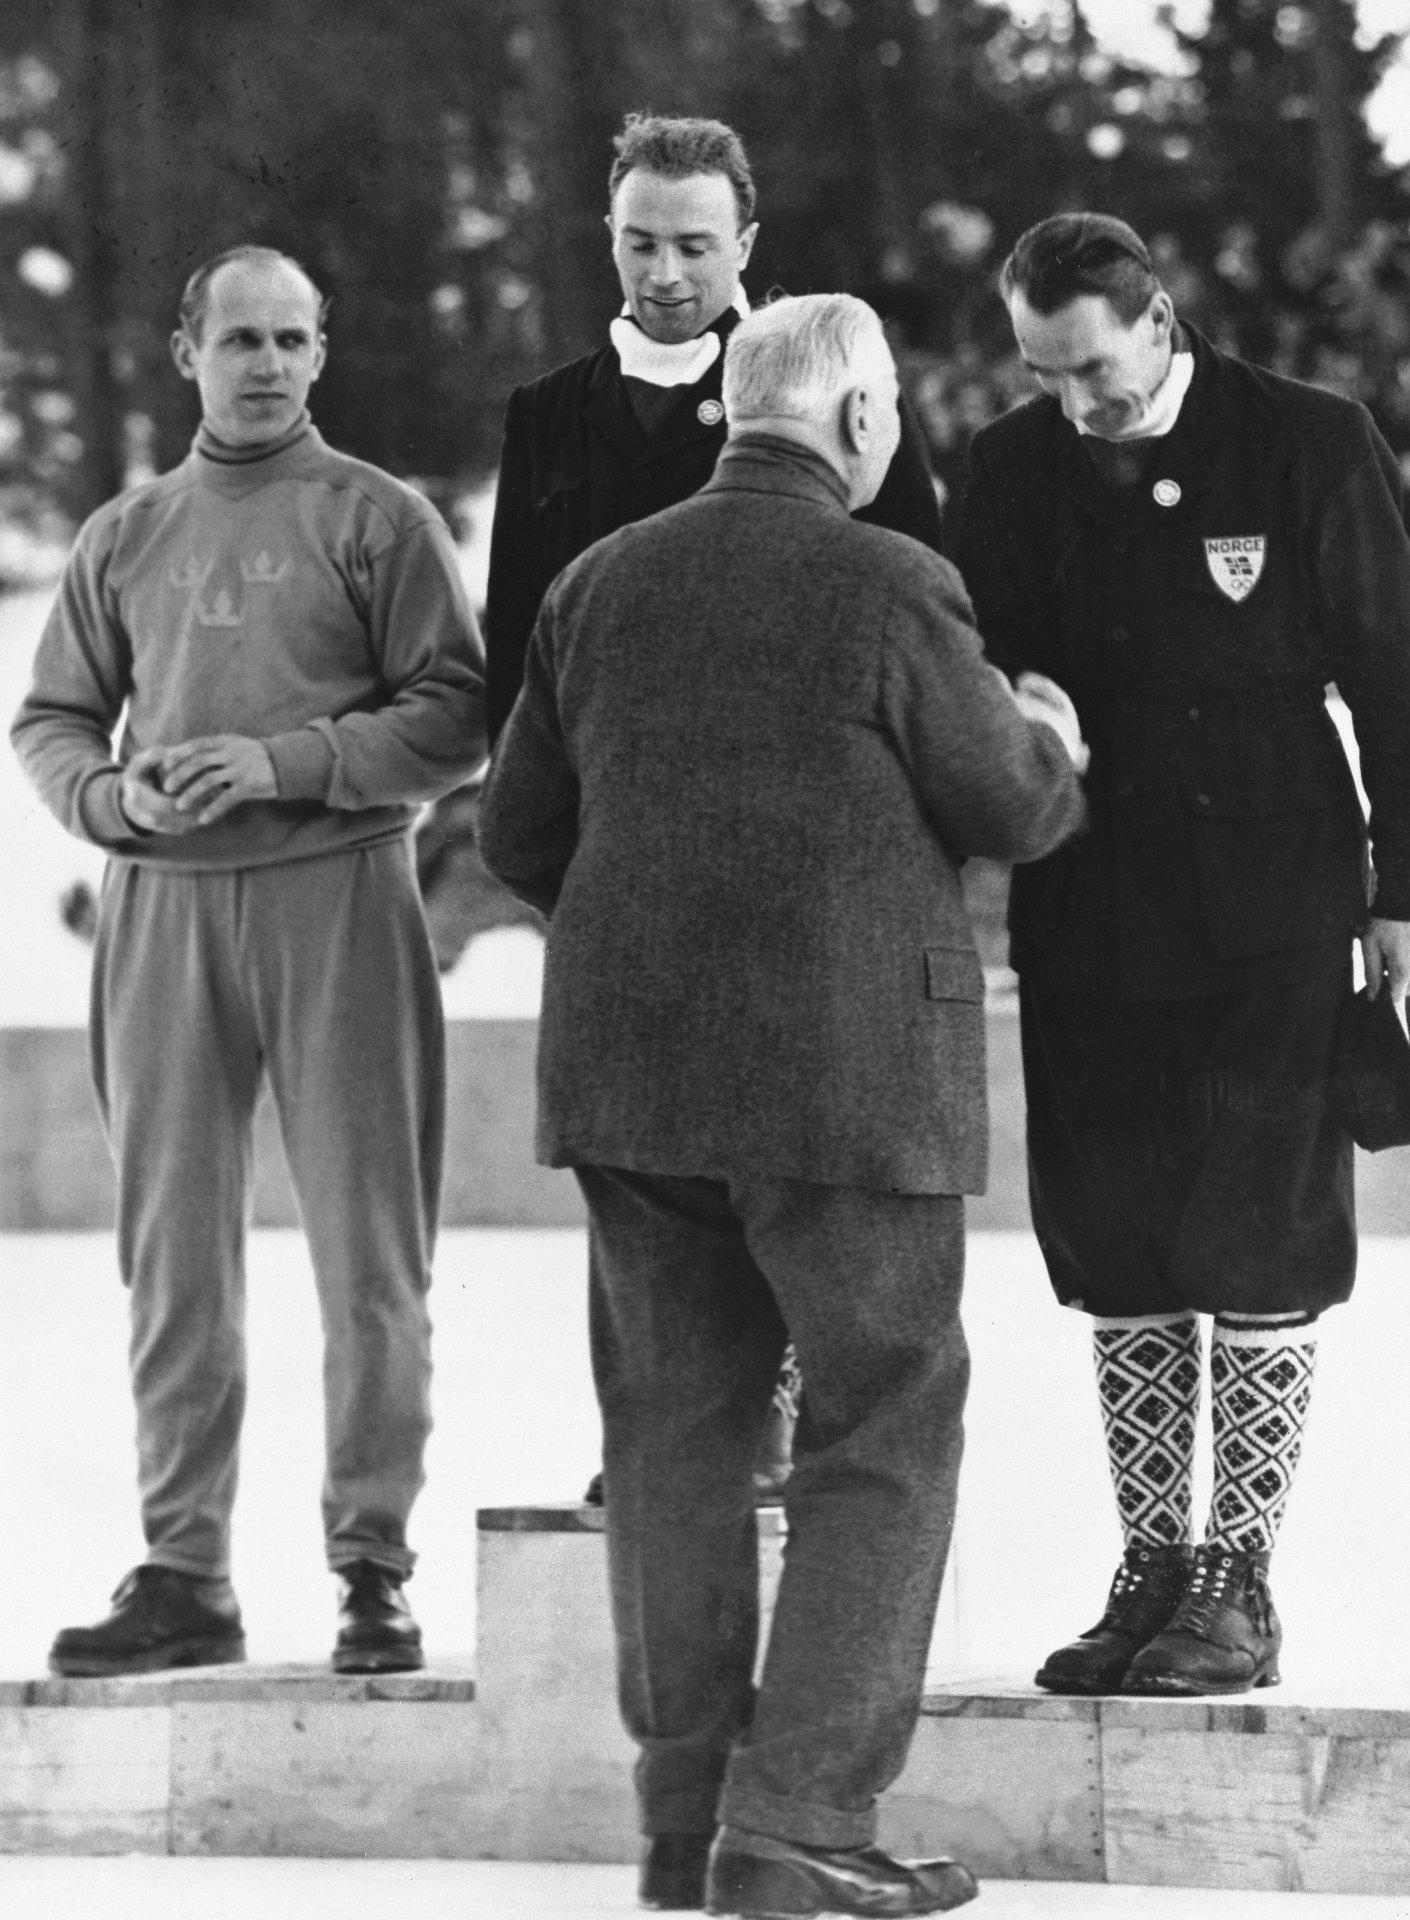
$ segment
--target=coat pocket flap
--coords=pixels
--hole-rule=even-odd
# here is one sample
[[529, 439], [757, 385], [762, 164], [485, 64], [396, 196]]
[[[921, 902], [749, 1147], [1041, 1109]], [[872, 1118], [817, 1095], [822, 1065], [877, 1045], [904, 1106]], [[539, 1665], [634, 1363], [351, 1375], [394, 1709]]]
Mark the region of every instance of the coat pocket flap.
[[983, 1001], [985, 990], [983, 968], [973, 948], [927, 947], [925, 953], [926, 993], [930, 1000]]

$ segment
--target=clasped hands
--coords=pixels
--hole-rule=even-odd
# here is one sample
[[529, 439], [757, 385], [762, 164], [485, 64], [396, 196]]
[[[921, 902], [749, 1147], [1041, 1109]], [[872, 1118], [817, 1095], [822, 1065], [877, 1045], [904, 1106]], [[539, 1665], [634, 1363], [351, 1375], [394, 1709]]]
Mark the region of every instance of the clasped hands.
[[1078, 774], [1085, 774], [1090, 762], [1090, 750], [1082, 738], [1080, 722], [1073, 701], [1058, 684], [1043, 674], [1025, 670], [1014, 683], [1014, 698], [1025, 719], [1042, 722], [1057, 732]]
[[277, 798], [277, 782], [272, 759], [261, 741], [234, 733], [199, 737], [168, 747], [140, 749], [121, 771], [120, 809], [132, 825], [147, 833], [177, 835], [210, 825], [246, 801]]

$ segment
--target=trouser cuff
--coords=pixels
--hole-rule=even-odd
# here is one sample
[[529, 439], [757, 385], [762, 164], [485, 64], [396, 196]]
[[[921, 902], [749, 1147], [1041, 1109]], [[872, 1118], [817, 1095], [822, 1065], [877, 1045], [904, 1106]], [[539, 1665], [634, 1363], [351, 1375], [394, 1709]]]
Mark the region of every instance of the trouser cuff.
[[861, 1812], [769, 1794], [740, 1783], [727, 1782], [720, 1804], [720, 1823], [802, 1845], [831, 1850], [843, 1850], [869, 1846], [875, 1842], [877, 1825], [876, 1809]]
[[165, 1549], [155, 1548], [149, 1550], [143, 1564], [200, 1579], [230, 1580], [231, 1566], [228, 1557], [213, 1564], [208, 1561], [199, 1561]]
[[327, 1565], [331, 1573], [342, 1573], [355, 1564], [368, 1563], [383, 1569], [404, 1581], [411, 1576], [417, 1556], [408, 1550], [400, 1552], [385, 1547], [367, 1548], [343, 1545], [327, 1551]]

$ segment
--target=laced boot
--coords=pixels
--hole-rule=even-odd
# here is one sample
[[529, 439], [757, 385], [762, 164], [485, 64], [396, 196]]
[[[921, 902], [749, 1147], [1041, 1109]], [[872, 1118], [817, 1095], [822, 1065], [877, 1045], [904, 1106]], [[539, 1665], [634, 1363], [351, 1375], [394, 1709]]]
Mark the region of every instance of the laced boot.
[[64, 1628], [56, 1637], [48, 1660], [52, 1672], [69, 1676], [109, 1676], [244, 1661], [245, 1642], [237, 1600], [228, 1578], [194, 1575], [157, 1565], [142, 1565], [130, 1571], [114, 1592], [111, 1612], [95, 1625]]
[[1196, 1549], [1194, 1573], [1170, 1624], [1135, 1655], [1121, 1687], [1124, 1693], [1185, 1695], [1233, 1693], [1278, 1684], [1281, 1630], [1268, 1583], [1269, 1554], [1248, 1552], [1205, 1544]]
[[1182, 1600], [1194, 1561], [1194, 1548], [1187, 1544], [1165, 1544], [1136, 1539], [1128, 1544], [1114, 1579], [1103, 1616], [1094, 1627], [1050, 1655], [1035, 1677], [1036, 1684], [1052, 1692], [1096, 1695], [1124, 1691], [1122, 1681], [1136, 1653], [1168, 1624]]

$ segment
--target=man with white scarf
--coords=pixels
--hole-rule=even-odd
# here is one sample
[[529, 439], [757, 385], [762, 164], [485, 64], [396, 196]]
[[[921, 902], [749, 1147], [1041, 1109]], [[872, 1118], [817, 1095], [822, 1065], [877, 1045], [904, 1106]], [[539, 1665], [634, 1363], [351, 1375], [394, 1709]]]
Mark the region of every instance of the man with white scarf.
[[[692, 496], [712, 475], [727, 434], [721, 393], [724, 343], [750, 306], [740, 283], [756, 237], [755, 191], [744, 147], [731, 127], [709, 119], [629, 115], [615, 141], [606, 220], [625, 303], [605, 346], [516, 389], [509, 400], [492, 536], [486, 612], [487, 724], [492, 747], [519, 694], [529, 640], [545, 591], [558, 572], [597, 539]], [[900, 443], [875, 500], [855, 517], [908, 535], [939, 552], [942, 538], [938, 505], [920, 425], [903, 395]], [[761, 1500], [776, 1500], [786, 1474], [798, 1379], [789, 1360], [756, 1479]], [[586, 1498], [601, 1502], [601, 1480], [594, 1476]]]
[[[691, 496], [710, 478], [727, 435], [721, 385], [724, 342], [749, 306], [740, 282], [757, 234], [754, 187], [743, 146], [733, 130], [716, 120], [629, 115], [614, 142], [607, 221], [625, 304], [606, 345], [514, 391], [509, 401], [492, 537], [487, 603], [488, 721], [491, 745], [504, 725], [521, 685], [527, 643], [547, 585], [565, 565], [598, 538]], [[857, 517], [912, 536], [938, 551], [942, 542], [939, 515], [922, 434], [913, 412], [903, 399], [901, 443], [875, 502]]]

